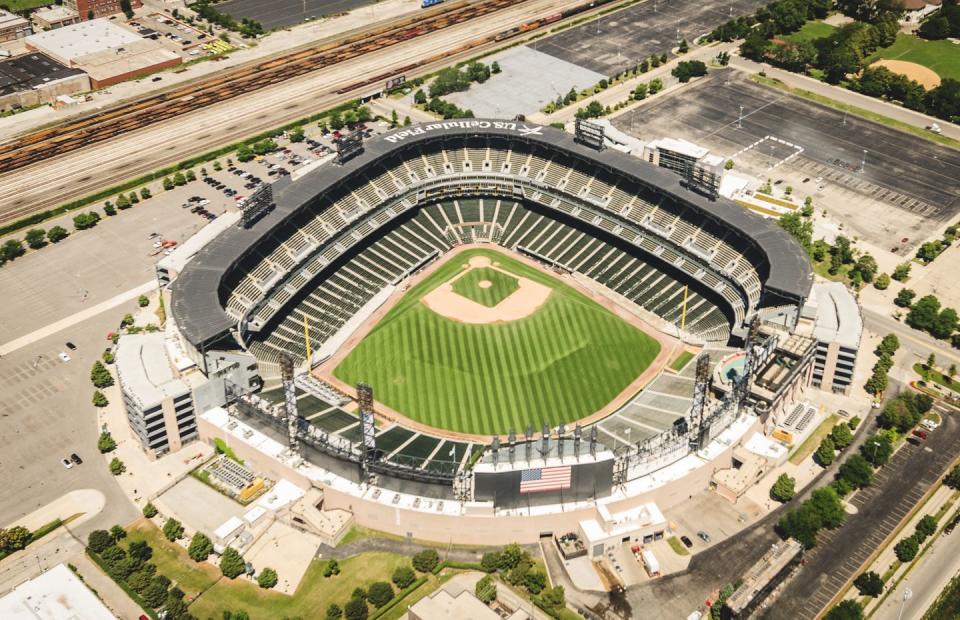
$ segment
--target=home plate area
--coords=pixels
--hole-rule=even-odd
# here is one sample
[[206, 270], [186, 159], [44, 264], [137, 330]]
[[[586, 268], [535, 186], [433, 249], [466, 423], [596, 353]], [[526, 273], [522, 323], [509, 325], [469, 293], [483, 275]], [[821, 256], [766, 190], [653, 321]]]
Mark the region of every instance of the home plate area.
[[532, 315], [547, 301], [552, 289], [544, 285], [524, 277], [518, 276], [500, 268], [498, 264], [486, 256], [472, 256], [462, 271], [421, 298], [421, 303], [435, 313], [452, 320], [469, 324], [484, 324], [501, 323], [521, 319]]

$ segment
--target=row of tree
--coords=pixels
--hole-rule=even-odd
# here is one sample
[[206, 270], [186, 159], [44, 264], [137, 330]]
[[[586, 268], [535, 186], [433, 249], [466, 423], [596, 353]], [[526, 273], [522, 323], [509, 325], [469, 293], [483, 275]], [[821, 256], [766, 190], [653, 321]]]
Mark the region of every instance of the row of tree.
[[955, 0], [946, 0], [941, 7], [927, 15], [918, 30], [919, 36], [932, 40], [945, 39], [949, 37], [960, 38], [960, 9]]
[[[910, 327], [927, 332], [932, 336], [938, 339], [954, 339], [953, 337], [960, 323], [960, 318], [955, 310], [949, 307], [943, 308], [938, 298], [933, 295], [926, 295], [910, 305], [910, 309], [905, 320]], [[896, 300], [901, 302], [909, 296], [901, 291]]]
[[208, 0], [201, 0], [193, 4], [189, 7], [196, 12], [202, 19], [226, 29], [235, 31], [246, 37], [254, 37], [264, 34], [264, 29], [261, 23], [245, 17], [238, 20], [231, 15], [219, 12]]
[[900, 346], [898, 338], [895, 334], [889, 334], [881, 340], [875, 352], [878, 358], [872, 370], [872, 374], [865, 384], [865, 390], [869, 393], [876, 396], [881, 394], [887, 389], [889, 381], [888, 373], [893, 366], [893, 357]]
[[[339, 620], [344, 617], [348, 620], [367, 620], [371, 606], [376, 609], [381, 609], [393, 600], [396, 595], [393, 586], [401, 591], [413, 584], [416, 579], [416, 572], [428, 574], [434, 571], [441, 562], [438, 553], [431, 548], [419, 552], [412, 557], [410, 566], [402, 565], [395, 569], [391, 577], [392, 584], [384, 581], [373, 582], [365, 590], [362, 586], [355, 588], [350, 598], [342, 607], [336, 603], [331, 603], [327, 608], [325, 616], [326, 620]], [[339, 562], [335, 559], [330, 559], [323, 572], [325, 577], [334, 577], [340, 573]]]

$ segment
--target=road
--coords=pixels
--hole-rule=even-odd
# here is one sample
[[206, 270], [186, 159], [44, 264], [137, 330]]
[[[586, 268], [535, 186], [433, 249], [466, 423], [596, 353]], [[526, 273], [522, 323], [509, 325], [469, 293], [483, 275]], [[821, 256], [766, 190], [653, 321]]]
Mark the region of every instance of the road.
[[891, 317], [866, 308], [862, 308], [862, 315], [865, 328], [878, 335], [883, 336], [893, 332], [898, 338], [901, 345], [901, 349], [923, 360], [933, 351], [936, 355], [940, 366], [950, 366], [946, 361], [960, 363], [960, 354], [945, 341], [937, 340], [925, 333], [914, 329], [903, 323], [896, 320]]
[[[925, 612], [933, 603], [950, 580], [960, 573], [960, 555], [956, 551], [957, 540], [952, 540], [958, 533], [942, 535], [923, 556], [908, 575], [887, 598], [883, 605], [875, 610], [872, 616], [873, 620], [919, 620]], [[903, 602], [903, 592], [908, 588], [912, 594], [908, 601]], [[903, 613], [900, 617], [901, 603], [903, 603]]]
[[336, 92], [358, 82], [361, 76], [386, 73], [431, 58], [437, 59], [415, 72], [426, 73], [503, 44], [490, 44], [455, 53], [465, 45], [511, 28], [538, 16], [549, 14], [580, 4], [582, 0], [529, 0], [479, 19], [448, 27], [322, 70], [163, 122], [51, 159], [3, 175], [0, 179], [0, 224], [92, 193], [97, 190], [225, 144], [237, 141], [375, 90], [369, 86], [342, 94]]

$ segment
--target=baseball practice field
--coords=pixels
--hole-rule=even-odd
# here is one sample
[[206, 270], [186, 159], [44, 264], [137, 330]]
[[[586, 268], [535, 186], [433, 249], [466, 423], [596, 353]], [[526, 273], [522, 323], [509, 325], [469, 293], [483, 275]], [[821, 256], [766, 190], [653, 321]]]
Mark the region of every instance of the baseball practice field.
[[604, 407], [643, 373], [661, 351], [659, 342], [558, 279], [499, 252], [479, 248], [459, 253], [407, 292], [333, 372], [336, 377], [350, 386], [363, 381], [373, 386], [376, 400], [412, 419], [437, 428], [472, 434], [505, 434], [512, 428], [521, 434], [528, 424], [538, 431], [543, 424], [554, 426], [583, 418]]

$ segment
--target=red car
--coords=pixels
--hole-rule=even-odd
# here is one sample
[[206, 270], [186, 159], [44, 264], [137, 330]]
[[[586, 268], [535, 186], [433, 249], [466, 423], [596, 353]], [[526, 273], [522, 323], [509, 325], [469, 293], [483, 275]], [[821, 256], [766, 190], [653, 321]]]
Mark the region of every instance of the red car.
[[924, 430], [916, 429], [912, 431], [912, 435], [922, 440], [928, 439], [927, 438], [927, 434]]

